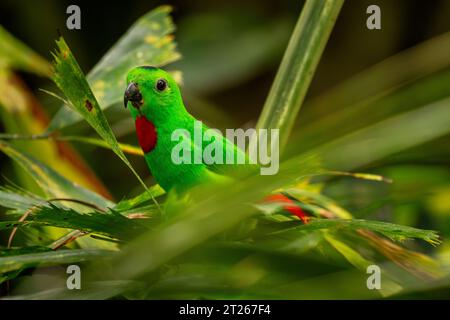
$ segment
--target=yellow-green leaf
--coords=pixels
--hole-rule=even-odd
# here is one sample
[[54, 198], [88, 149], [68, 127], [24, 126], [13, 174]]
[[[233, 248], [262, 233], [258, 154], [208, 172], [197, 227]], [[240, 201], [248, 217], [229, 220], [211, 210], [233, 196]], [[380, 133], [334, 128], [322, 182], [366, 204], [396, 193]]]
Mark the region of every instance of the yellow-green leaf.
[[55, 59], [55, 68], [54, 81], [68, 99], [71, 108], [82, 116], [108, 144], [117, 155], [130, 169], [145, 188], [145, 185], [128, 160], [121, 149], [108, 123], [106, 118], [95, 97], [81, 69], [72, 53], [62, 37], [57, 42], [59, 51], [54, 55]]

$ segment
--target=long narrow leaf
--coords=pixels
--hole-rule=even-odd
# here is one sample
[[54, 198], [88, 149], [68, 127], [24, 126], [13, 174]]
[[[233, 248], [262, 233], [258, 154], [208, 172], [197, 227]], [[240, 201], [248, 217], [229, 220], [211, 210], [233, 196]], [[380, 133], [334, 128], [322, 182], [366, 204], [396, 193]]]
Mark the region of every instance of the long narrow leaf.
[[436, 231], [430, 230], [424, 230], [406, 226], [379, 221], [374, 221], [358, 219], [316, 219], [305, 225], [300, 225], [295, 229], [302, 230], [335, 229], [340, 228], [354, 230], [365, 229], [377, 232], [393, 240], [402, 241], [409, 239], [420, 239], [434, 245], [439, 244], [439, 237]]
[[72, 108], [82, 116], [111, 147], [111, 148], [117, 155], [130, 169], [144, 187], [146, 188], [145, 184], [134, 169], [122, 151], [108, 123], [106, 118], [95, 97], [81, 69], [69, 48], [62, 37], [57, 42], [59, 50], [55, 56], [55, 71], [54, 80], [58, 87], [62, 90], [69, 101]]
[[307, 0], [297, 23], [267, 99], [257, 125], [258, 128], [276, 129], [280, 129], [280, 149], [282, 149], [288, 138], [297, 115], [299, 111], [321, 56], [341, 8], [344, 0]]

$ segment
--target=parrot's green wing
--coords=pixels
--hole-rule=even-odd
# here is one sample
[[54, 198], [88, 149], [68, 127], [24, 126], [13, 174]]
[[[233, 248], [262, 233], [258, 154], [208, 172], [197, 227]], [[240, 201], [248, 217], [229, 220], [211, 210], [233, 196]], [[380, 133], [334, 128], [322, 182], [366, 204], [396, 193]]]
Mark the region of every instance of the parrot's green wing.
[[[220, 184], [232, 182], [233, 180], [226, 171], [227, 169], [227, 164], [218, 165], [205, 163], [205, 159], [200, 163], [196, 165], [194, 157], [195, 154], [204, 152], [204, 148], [208, 145], [203, 142], [201, 146], [197, 145], [188, 133], [181, 133], [185, 141], [189, 141], [191, 153], [191, 157], [192, 164], [183, 166], [184, 170], [190, 171], [188, 175], [178, 173], [178, 174], [171, 178], [177, 181], [174, 185], [177, 185], [177, 190], [182, 191], [187, 190], [192, 187], [201, 184], [211, 182]], [[219, 134], [220, 133], [214, 134], [213, 139], [223, 139], [224, 137]], [[232, 144], [228, 145], [229, 150], [232, 150]], [[230, 170], [230, 166], [228, 166], [228, 170]]]
[[[210, 171], [223, 175], [228, 175], [237, 173], [244, 174], [250, 173], [252, 170], [256, 170], [260, 167], [254, 164], [249, 164], [249, 158], [245, 151], [240, 148], [235, 144], [229, 140], [218, 131], [212, 130], [207, 126], [203, 123], [203, 130], [204, 136], [202, 148], [204, 150], [213, 141], [221, 141], [222, 147], [222, 161], [219, 163], [215, 162], [210, 164], [205, 163]], [[227, 159], [232, 159], [235, 160], [231, 163], [227, 163]], [[240, 158], [242, 163], [236, 163]]]

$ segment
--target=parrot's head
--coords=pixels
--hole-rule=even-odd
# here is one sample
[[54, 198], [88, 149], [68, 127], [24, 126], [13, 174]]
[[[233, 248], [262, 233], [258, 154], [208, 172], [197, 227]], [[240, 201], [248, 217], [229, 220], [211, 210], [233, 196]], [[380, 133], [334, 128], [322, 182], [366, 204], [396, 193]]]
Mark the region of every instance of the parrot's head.
[[182, 102], [180, 91], [177, 84], [171, 75], [167, 72], [158, 68], [150, 66], [142, 66], [131, 69], [127, 76], [127, 87], [124, 94], [124, 102], [125, 108], [130, 107], [130, 111], [134, 118], [140, 116], [144, 116], [149, 120], [156, 124], [163, 124], [169, 120], [173, 120], [184, 115], [186, 111]]

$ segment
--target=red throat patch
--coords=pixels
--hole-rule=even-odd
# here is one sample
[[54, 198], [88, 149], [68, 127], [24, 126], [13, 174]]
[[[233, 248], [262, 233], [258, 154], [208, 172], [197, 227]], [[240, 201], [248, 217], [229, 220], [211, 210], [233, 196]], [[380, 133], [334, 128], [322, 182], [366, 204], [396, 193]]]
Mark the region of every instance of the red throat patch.
[[135, 123], [136, 131], [139, 143], [144, 153], [147, 153], [151, 151], [155, 148], [157, 140], [157, 136], [156, 129], [152, 122], [148, 120], [143, 116], [137, 116]]

